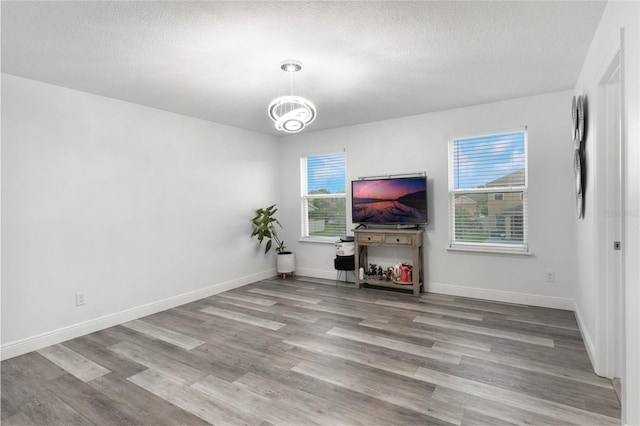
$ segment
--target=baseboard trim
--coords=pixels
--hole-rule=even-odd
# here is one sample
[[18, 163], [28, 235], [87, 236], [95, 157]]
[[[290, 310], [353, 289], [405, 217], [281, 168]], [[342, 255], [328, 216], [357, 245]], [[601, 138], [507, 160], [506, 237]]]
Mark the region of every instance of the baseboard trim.
[[436, 283], [428, 283], [425, 291], [442, 294], [480, 299], [501, 302], [525, 305], [565, 310], [574, 311], [575, 303], [573, 299], [536, 295], [525, 293], [512, 292], [497, 290]]
[[270, 278], [277, 274], [274, 268], [266, 271], [215, 284], [204, 288], [171, 297], [144, 305], [54, 330], [16, 341], [3, 344], [0, 349], [0, 359], [5, 360], [52, 345], [98, 331], [165, 310], [243, 286], [261, 280]]
[[598, 374], [596, 367], [597, 365], [597, 355], [595, 350], [595, 346], [591, 337], [585, 324], [578, 304], [576, 302], [574, 305], [574, 311], [578, 325], [579, 330], [581, 334], [583, 342], [595, 373]]
[[[309, 277], [314, 278], [318, 278], [330, 280], [337, 280], [337, 271], [335, 270], [332, 271], [303, 268], [296, 268], [296, 275]], [[349, 276], [352, 278], [352, 275]], [[343, 276], [340, 277], [343, 279]]]

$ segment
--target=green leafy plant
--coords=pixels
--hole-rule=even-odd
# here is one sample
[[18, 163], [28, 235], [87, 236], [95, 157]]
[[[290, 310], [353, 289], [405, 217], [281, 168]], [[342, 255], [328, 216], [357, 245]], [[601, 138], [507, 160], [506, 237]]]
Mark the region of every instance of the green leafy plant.
[[283, 240], [278, 237], [276, 225], [281, 228], [283, 227], [275, 217], [275, 213], [277, 212], [276, 203], [266, 208], [257, 208], [255, 217], [251, 220], [253, 227], [251, 237], [256, 237], [260, 245], [266, 240], [265, 254], [269, 252], [275, 241], [275, 248], [277, 253], [284, 253], [286, 248]]

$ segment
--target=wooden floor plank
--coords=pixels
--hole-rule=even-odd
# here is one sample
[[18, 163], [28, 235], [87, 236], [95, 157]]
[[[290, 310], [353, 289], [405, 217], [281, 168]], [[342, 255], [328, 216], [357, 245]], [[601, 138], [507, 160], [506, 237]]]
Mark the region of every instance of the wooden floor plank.
[[128, 413], [144, 420], [145, 424], [162, 425], [206, 425], [206, 421], [170, 403], [163, 399], [157, 397], [152, 393], [128, 380], [112, 375], [107, 375], [94, 380], [88, 384], [98, 392], [102, 393], [112, 399], [120, 409], [124, 409]]
[[471, 333], [511, 340], [549, 347], [553, 347], [554, 343], [551, 339], [538, 337], [521, 333], [491, 329], [491, 328], [469, 325], [452, 321], [436, 319], [423, 316], [419, 316], [414, 319], [415, 322], [432, 325], [439, 327], [463, 331]]
[[377, 372], [371, 375], [369, 370], [362, 374], [358, 374], [362, 369], [354, 368], [354, 365], [331, 363], [330, 367], [319, 363], [304, 361], [294, 367], [293, 370], [302, 374], [362, 393], [385, 402], [419, 412], [423, 412], [434, 418], [453, 424], [460, 425], [465, 411], [457, 405], [446, 403], [435, 403], [430, 397], [432, 390], [413, 383], [409, 386], [401, 386], [405, 382], [399, 375], [393, 379], [388, 375], [383, 376]]
[[86, 423], [103, 424], [115, 424], [126, 425], [136, 423], [138, 414], [135, 407], [125, 406], [119, 403], [106, 394], [92, 387], [91, 382], [87, 383], [79, 380], [75, 377], [70, 375], [66, 375], [45, 384], [44, 387], [54, 393], [56, 397], [63, 401], [84, 417], [90, 421]]
[[283, 290], [278, 291], [274, 291], [261, 289], [252, 289], [248, 292], [252, 293], [271, 296], [275, 298], [292, 300], [299, 302], [314, 304], [321, 303], [322, 299], [295, 295], [287, 292]]
[[245, 302], [262, 306], [272, 306], [276, 304], [276, 301], [262, 298], [244, 295], [240, 294], [228, 293], [223, 293], [216, 295], [219, 297], [234, 300]]
[[587, 384], [602, 387], [606, 389], [611, 389], [612, 385], [610, 380], [598, 376], [588, 371], [573, 368], [561, 367], [547, 362], [536, 360], [526, 356], [521, 356], [500, 354], [489, 351], [479, 350], [446, 342], [438, 342], [433, 345], [434, 350], [450, 353], [463, 357], [470, 357], [480, 359], [498, 364], [504, 366], [515, 367], [527, 371], [547, 375], [564, 379], [569, 379], [574, 382]]
[[76, 377], [82, 381], [87, 382], [111, 372], [109, 370], [85, 357], [70, 349], [63, 345], [53, 345], [39, 350], [38, 353]]
[[476, 313], [471, 313], [450, 308], [442, 308], [425, 303], [416, 303], [393, 301], [377, 300], [374, 304], [379, 305], [401, 308], [405, 310], [423, 312], [449, 317], [461, 318], [476, 321], [483, 321], [484, 315]]
[[[34, 398], [34, 392], [40, 388], [43, 382], [55, 379], [63, 375], [68, 374], [65, 370], [54, 364], [36, 352], [32, 352], [1, 363], [1, 383], [0, 390], [2, 394], [2, 415], [5, 416], [5, 408], [9, 409], [19, 407], [23, 402]], [[16, 414], [13, 411], [11, 415]]]
[[212, 306], [208, 306], [200, 311], [209, 314], [219, 316], [225, 318], [234, 320], [272, 330], [278, 330], [286, 325], [285, 323], [278, 322], [260, 318], [255, 316], [218, 308]]
[[166, 400], [192, 414], [214, 425], [261, 425], [264, 420], [236, 409], [220, 401], [215, 401], [203, 393], [191, 387], [189, 383], [175, 376], [170, 375], [150, 369], [128, 378], [131, 382]]
[[463, 335], [457, 335], [446, 330], [435, 328], [426, 329], [424, 328], [407, 326], [403, 324], [391, 323], [381, 323], [377, 321], [365, 320], [359, 323], [359, 325], [365, 327], [384, 331], [388, 331], [395, 334], [422, 340], [432, 340], [436, 342], [448, 343], [481, 351], [490, 351], [492, 347], [492, 343], [488, 342], [483, 336], [467, 333]]
[[277, 303], [267, 306], [262, 306], [239, 300], [234, 299], [218, 298], [212, 302], [217, 307], [225, 309], [226, 305], [232, 305], [239, 309], [243, 309], [247, 312], [255, 311], [261, 313], [258, 315], [268, 318], [272, 317], [275, 322], [284, 322], [288, 319], [292, 319], [300, 321], [313, 323], [321, 319], [321, 316], [308, 310], [290, 306], [287, 306]]
[[205, 376], [205, 373], [200, 370], [166, 356], [151, 349], [129, 342], [122, 342], [115, 345], [109, 346], [110, 350], [120, 355], [128, 358], [146, 366], [148, 368], [155, 369], [164, 373], [183, 378], [184, 380], [192, 383]]
[[[20, 412], [31, 421], [23, 424], [38, 424], [43, 425], [62, 424], [81, 425], [94, 423], [89, 418], [85, 417], [59, 397], [55, 393], [57, 392], [41, 387], [34, 389], [32, 397], [19, 405]], [[14, 416], [17, 421], [18, 417]], [[25, 418], [21, 415], [20, 418]]]
[[407, 362], [389, 362], [389, 358], [383, 354], [370, 352], [368, 353], [356, 349], [340, 347], [328, 342], [319, 339], [299, 338], [287, 339], [286, 343], [293, 345], [318, 354], [330, 354], [331, 356], [347, 360], [366, 365], [374, 366], [382, 370], [402, 375], [413, 376], [417, 370], [417, 366]]
[[32, 419], [22, 412], [18, 412], [12, 416], [2, 419], [2, 424], [6, 426], [22, 426], [36, 423]]
[[83, 336], [63, 343], [63, 345], [110, 370], [112, 374], [125, 378], [142, 371], [147, 368], [143, 364], [138, 363], [131, 359], [122, 356], [108, 349], [109, 346], [118, 342], [109, 339], [105, 339], [103, 334], [94, 333], [89, 335]]
[[556, 422], [584, 424], [612, 425], [621, 423], [619, 419], [600, 414], [594, 413], [546, 400], [523, 393], [462, 378], [456, 376], [419, 367], [414, 377], [436, 385], [500, 402], [509, 406], [522, 409], [551, 417]]
[[294, 305], [300, 308], [320, 312], [326, 318], [333, 318], [336, 316], [342, 316], [362, 320], [368, 319], [377, 321], [388, 322], [392, 317], [388, 315], [383, 315], [371, 310], [341, 306], [338, 304], [324, 304], [326, 303], [312, 305], [304, 303]]
[[178, 333], [169, 329], [156, 326], [140, 320], [135, 320], [122, 324], [123, 326], [163, 341], [167, 342], [184, 349], [189, 350], [205, 343], [205, 342], [181, 333]]
[[278, 407], [283, 403], [286, 410], [298, 410], [305, 409], [316, 419], [324, 419], [325, 424], [350, 425], [383, 425], [387, 424], [426, 425], [449, 424], [433, 417], [378, 400], [364, 394], [330, 384], [324, 381], [291, 371], [277, 376], [270, 374], [255, 374], [249, 373], [241, 378], [237, 382], [242, 383], [273, 399]]
[[263, 418], [267, 421], [275, 425], [280, 424], [304, 424], [319, 425], [321, 424], [310, 410], [303, 406], [298, 406], [288, 399], [277, 399], [268, 397], [254, 392], [251, 387], [244, 383], [229, 383], [213, 377], [209, 376], [204, 379], [191, 385], [193, 388], [207, 394], [216, 399], [224, 402], [237, 408], [237, 409], [246, 411], [252, 415]]
[[565, 378], [539, 373], [473, 358], [464, 357], [461, 362], [460, 371], [471, 371], [475, 374], [468, 376], [463, 373], [459, 376], [470, 377], [475, 381], [488, 384], [517, 392], [525, 392], [530, 396], [545, 400], [551, 400], [569, 407], [573, 407], [590, 412], [596, 412], [613, 418], [619, 410], [619, 402], [617, 397], [611, 393], [609, 389], [584, 383], [577, 385], [575, 381]]
[[334, 327], [325, 334], [374, 345], [398, 351], [416, 355], [454, 364], [459, 364], [460, 360], [458, 356], [435, 351], [429, 347], [414, 344], [378, 336], [371, 334], [347, 330], [340, 328]]

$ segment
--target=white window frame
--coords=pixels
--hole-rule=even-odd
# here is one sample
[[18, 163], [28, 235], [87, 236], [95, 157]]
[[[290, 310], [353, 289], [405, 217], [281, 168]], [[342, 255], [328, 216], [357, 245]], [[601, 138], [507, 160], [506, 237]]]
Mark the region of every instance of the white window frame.
[[[469, 136], [451, 138], [448, 143], [448, 152], [449, 156], [448, 163], [449, 197], [449, 245], [448, 250], [453, 251], [482, 252], [489, 253], [531, 255], [528, 230], [529, 224], [528, 189], [529, 168], [528, 163], [528, 132], [526, 127], [517, 129], [505, 130]], [[462, 189], [454, 189], [453, 168], [454, 154], [453, 149], [455, 141], [467, 139], [472, 139], [521, 131], [524, 135], [524, 158], [525, 180], [523, 186], [514, 186]], [[467, 242], [455, 241], [455, 199], [456, 195], [503, 193], [520, 192], [523, 204], [523, 239], [522, 244], [505, 243]]]
[[[346, 234], [347, 216], [347, 209], [346, 202], [347, 196], [346, 159], [346, 150], [341, 151], [336, 151], [306, 154], [300, 157], [301, 206], [301, 236], [300, 241], [305, 242], [312, 242], [329, 243], [334, 244], [339, 236], [309, 236], [309, 202], [314, 199], [345, 199], [345, 232]], [[307, 168], [307, 158], [312, 157], [318, 157], [326, 155], [334, 155], [337, 154], [344, 154], [345, 168], [345, 192], [341, 194], [308, 194]]]

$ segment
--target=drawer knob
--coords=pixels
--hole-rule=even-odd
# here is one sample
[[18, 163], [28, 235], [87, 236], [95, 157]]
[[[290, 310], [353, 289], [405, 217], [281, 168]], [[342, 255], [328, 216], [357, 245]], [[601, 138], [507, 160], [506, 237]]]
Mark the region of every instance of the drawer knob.
[[398, 238], [395, 240], [398, 242], [401, 240]]

